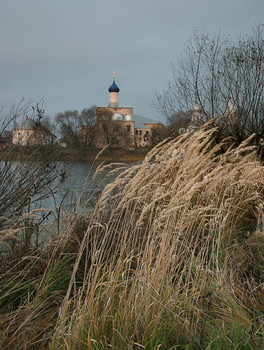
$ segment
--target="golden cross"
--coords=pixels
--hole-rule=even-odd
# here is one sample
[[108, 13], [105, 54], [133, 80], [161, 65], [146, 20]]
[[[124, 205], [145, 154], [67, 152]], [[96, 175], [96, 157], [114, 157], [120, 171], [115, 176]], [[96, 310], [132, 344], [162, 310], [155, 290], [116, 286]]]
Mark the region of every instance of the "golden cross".
[[115, 80], [115, 73], [117, 72], [112, 72], [113, 74], [113, 80]]

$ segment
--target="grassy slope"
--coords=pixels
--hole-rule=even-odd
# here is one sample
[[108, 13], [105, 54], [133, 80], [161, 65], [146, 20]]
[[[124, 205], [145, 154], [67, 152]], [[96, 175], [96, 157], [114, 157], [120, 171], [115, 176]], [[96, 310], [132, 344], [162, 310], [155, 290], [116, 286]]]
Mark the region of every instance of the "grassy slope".
[[3, 349], [177, 349], [262, 349], [264, 345], [263, 339], [264, 299], [264, 242], [263, 219], [264, 187], [263, 179], [264, 171], [257, 160], [253, 149], [246, 143], [234, 150], [228, 149], [225, 154], [219, 155], [220, 146], [213, 143], [213, 130], [204, 129], [192, 135], [187, 135], [159, 146], [151, 151], [142, 163], [127, 170], [105, 189], [93, 214], [85, 220], [80, 220], [80, 214], [65, 216], [68, 221], [61, 230], [63, 234], [57, 237], [44, 249], [17, 250], [4, 266], [0, 292], [1, 308], [0, 324], [1, 338], [0, 344]]

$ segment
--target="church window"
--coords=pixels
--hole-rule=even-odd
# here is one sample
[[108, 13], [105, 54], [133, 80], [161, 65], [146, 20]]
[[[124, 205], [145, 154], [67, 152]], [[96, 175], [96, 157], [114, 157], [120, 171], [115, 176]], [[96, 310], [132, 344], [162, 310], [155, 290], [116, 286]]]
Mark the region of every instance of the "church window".
[[127, 132], [130, 132], [131, 128], [131, 126], [129, 125], [127, 125]]

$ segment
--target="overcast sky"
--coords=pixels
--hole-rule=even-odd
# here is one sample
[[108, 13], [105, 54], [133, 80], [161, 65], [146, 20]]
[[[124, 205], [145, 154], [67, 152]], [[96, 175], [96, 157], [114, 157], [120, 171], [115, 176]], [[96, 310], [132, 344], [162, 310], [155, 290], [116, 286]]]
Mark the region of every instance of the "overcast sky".
[[170, 65], [180, 53], [194, 29], [211, 34], [217, 34], [221, 28], [222, 34], [229, 34], [234, 38], [249, 32], [255, 24], [264, 23], [264, 0], [106, 0], [0, 0], [0, 45], [1, 49], [0, 62], [0, 103], [8, 111], [11, 105], [18, 103], [22, 97], [31, 98], [36, 102], [44, 97], [46, 113], [53, 117], [56, 113], [71, 109], [81, 110], [92, 105], [104, 106], [108, 104], [109, 98], [108, 88], [112, 82], [112, 71], [116, 71], [116, 82], [120, 89], [118, 105], [134, 107], [134, 113], [158, 120], [162, 119], [152, 105], [156, 90], [161, 91], [167, 84], [171, 75]]

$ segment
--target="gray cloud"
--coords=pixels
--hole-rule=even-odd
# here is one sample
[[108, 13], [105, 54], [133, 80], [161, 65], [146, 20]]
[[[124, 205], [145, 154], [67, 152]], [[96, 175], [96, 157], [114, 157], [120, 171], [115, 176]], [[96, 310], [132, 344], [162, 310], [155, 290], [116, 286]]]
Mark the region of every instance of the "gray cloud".
[[0, 16], [1, 47], [0, 72], [2, 83], [0, 87], [0, 103], [8, 109], [12, 103], [17, 103], [22, 96], [36, 100], [45, 97], [46, 112], [52, 115], [70, 108], [82, 109], [93, 104], [104, 105], [108, 103], [108, 94], [107, 89], [111, 82], [113, 70], [117, 71], [117, 82], [121, 90], [119, 100], [125, 104], [132, 105], [137, 113], [159, 119], [157, 112], [151, 106], [151, 102], [154, 97], [154, 92], [165, 86], [170, 77], [170, 64], [180, 52], [195, 28], [214, 34], [221, 30], [234, 36], [250, 31], [253, 25], [262, 20], [264, 5], [263, 0], [237, 0], [220, 2], [215, 0], [136, 0], [132, 1], [120, 0], [23, 0], [2, 0]]

